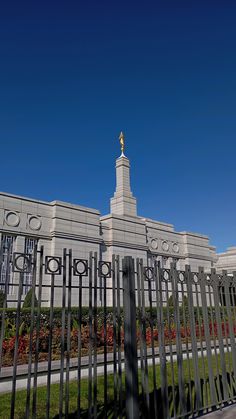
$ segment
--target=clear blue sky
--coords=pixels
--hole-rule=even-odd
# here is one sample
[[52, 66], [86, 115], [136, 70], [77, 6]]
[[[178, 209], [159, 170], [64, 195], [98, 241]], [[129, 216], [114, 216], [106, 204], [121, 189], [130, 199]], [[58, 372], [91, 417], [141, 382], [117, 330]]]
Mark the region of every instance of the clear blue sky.
[[115, 159], [119, 154], [118, 136], [121, 129], [125, 132], [127, 141], [126, 153], [132, 164], [132, 189], [138, 200], [138, 215], [173, 223], [177, 230], [194, 231], [209, 235], [212, 243], [220, 251], [236, 242], [236, 2], [227, 0], [100, 1], [1, 1], [0, 12], [0, 119], [1, 163], [0, 190], [44, 200], [58, 199], [96, 208], [103, 214], [109, 213], [109, 200], [115, 189]]

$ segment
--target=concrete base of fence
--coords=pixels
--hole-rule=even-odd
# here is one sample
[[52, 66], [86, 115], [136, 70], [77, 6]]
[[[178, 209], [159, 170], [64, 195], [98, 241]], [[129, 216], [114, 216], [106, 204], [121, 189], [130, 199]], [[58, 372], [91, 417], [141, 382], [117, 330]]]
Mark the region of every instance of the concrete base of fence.
[[236, 404], [233, 404], [233, 405], [226, 407], [221, 410], [215, 411], [203, 416], [203, 419], [235, 419], [236, 417]]

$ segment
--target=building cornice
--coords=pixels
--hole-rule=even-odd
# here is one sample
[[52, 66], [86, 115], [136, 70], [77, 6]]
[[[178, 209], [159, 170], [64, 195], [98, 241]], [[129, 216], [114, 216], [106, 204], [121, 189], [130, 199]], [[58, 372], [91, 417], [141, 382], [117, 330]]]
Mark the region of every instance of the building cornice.
[[104, 239], [96, 237], [91, 237], [80, 235], [75, 234], [71, 233], [65, 233], [57, 231], [53, 231], [52, 233], [51, 231], [51, 238], [59, 238], [71, 240], [88, 242], [91, 243], [102, 244]]

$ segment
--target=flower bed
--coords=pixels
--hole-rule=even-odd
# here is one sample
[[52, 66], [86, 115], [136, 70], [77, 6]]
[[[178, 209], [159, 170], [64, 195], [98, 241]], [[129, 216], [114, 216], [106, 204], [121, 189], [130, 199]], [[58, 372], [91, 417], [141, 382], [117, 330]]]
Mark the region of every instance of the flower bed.
[[[62, 350], [65, 354], [69, 350], [71, 358], [77, 357], [80, 346], [82, 356], [87, 355], [89, 350], [89, 346], [97, 349], [97, 353], [103, 353], [105, 344], [108, 352], [113, 351], [114, 334], [113, 323], [107, 322], [106, 333], [102, 322], [97, 323], [97, 332], [95, 337], [93, 331], [91, 335], [89, 324], [82, 324], [80, 329], [77, 324], [73, 324], [69, 332], [65, 327], [64, 334], [62, 327], [57, 325], [57, 321], [53, 326], [52, 332], [50, 335], [50, 328], [41, 321], [38, 336], [35, 328], [31, 336], [28, 328], [21, 326], [20, 335], [18, 341], [18, 364], [28, 363], [30, 351], [32, 354], [32, 362], [34, 362], [37, 347], [38, 360], [43, 361], [47, 360], [51, 350], [52, 360], [60, 359]], [[165, 344], [176, 344], [176, 336], [179, 332], [182, 342], [191, 342], [191, 331], [189, 325], [185, 327], [181, 325], [179, 330], [176, 329], [174, 322], [170, 324], [165, 323], [163, 326], [163, 335]], [[154, 342], [154, 346], [158, 346], [159, 342], [159, 330], [155, 326], [152, 328], [147, 324], [140, 328], [137, 321], [137, 344], [139, 348], [144, 340], [149, 348]], [[7, 331], [8, 335], [3, 341], [2, 350], [3, 348], [3, 366], [13, 366], [13, 362], [16, 340], [13, 327], [11, 333], [14, 334], [9, 336], [9, 330]], [[218, 339], [220, 332], [224, 338], [229, 336], [230, 332], [228, 322], [222, 322], [218, 327], [216, 322], [209, 324], [209, 331], [210, 337]], [[195, 327], [195, 335], [198, 340], [205, 340], [205, 329], [203, 324], [199, 325], [198, 322]], [[122, 325], [120, 332], [120, 342], [122, 351], [124, 347], [124, 330]], [[236, 322], [233, 326], [234, 337], [236, 335]], [[118, 343], [118, 335], [116, 329], [116, 343]]]

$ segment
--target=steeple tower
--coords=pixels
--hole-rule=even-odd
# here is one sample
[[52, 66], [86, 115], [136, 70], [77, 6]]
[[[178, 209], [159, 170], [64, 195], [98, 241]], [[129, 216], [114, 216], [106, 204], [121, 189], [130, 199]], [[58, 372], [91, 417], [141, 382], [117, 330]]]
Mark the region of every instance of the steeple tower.
[[111, 213], [114, 214], [133, 216], [137, 216], [137, 206], [136, 199], [133, 195], [130, 188], [130, 163], [128, 158], [124, 154], [124, 149], [125, 145], [123, 132], [122, 131], [119, 137], [121, 148], [121, 155], [116, 161], [116, 190], [114, 196], [110, 201]]

